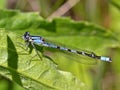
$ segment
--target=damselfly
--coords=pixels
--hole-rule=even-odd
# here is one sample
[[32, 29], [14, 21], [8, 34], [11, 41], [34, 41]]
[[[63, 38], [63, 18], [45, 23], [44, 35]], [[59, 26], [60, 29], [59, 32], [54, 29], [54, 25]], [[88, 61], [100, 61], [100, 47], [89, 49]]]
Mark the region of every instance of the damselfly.
[[91, 57], [90, 58], [99, 60], [108, 62], [112, 62], [111, 58], [110, 57], [100, 56], [96, 55], [95, 53], [91, 52], [87, 53], [89, 52], [83, 51], [75, 50], [67, 48], [60, 46], [55, 45], [51, 43], [48, 43], [48, 42], [44, 40], [45, 39], [40, 36], [36, 36], [32, 35], [31, 36], [29, 32], [25, 32], [23, 36], [23, 38], [25, 41], [27, 46], [29, 46], [31, 44], [36, 51], [38, 53], [36, 48], [34, 44], [40, 45], [45, 47], [54, 48], [59, 50], [68, 52], [73, 53], [87, 57]]

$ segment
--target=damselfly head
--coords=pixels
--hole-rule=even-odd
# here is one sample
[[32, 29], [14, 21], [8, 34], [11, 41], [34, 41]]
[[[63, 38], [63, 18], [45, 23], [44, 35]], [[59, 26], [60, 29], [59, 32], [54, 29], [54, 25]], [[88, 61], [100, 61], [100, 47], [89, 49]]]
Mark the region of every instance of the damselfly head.
[[23, 39], [26, 41], [28, 41], [30, 36], [30, 33], [29, 32], [25, 32], [23, 36]]

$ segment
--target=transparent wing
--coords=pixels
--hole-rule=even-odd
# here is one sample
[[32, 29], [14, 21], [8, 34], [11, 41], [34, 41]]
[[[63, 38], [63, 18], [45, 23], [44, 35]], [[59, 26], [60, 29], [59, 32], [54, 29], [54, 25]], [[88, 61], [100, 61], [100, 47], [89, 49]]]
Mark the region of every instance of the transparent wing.
[[[48, 44], [43, 46], [45, 49], [44, 50], [44, 54], [47, 56], [52, 57], [53, 61], [54, 59], [63, 58], [68, 59], [72, 61], [76, 61], [80, 63], [89, 64], [95, 64], [97, 60], [93, 58], [87, 57], [89, 56], [81, 55], [77, 53], [69, 52], [68, 49], [67, 51], [68, 47], [63, 47], [65, 46], [58, 44], [60, 45], [55, 44], [54, 45], [52, 41], [52, 44], [49, 40], [49, 42], [45, 42], [47, 41], [44, 42]], [[93, 53], [88, 51], [75, 49], [76, 51], [84, 52], [89, 54]], [[68, 48], [70, 49], [73, 50], [74, 50], [74, 49]], [[41, 44], [40, 46], [42, 46]], [[60, 48], [57, 48], [58, 47]]]
[[[42, 38], [43, 37], [35, 36], [30, 36], [29, 33], [26, 37], [25, 35], [25, 39], [30, 42], [31, 42], [31, 43], [33, 47], [36, 51], [37, 53], [37, 49], [34, 45], [34, 44], [42, 46], [46, 48], [47, 51], [47, 49], [51, 50], [52, 54], [54, 52], [58, 52], [56, 53], [60, 52], [61, 56], [61, 57], [66, 55], [69, 59], [72, 59], [81, 63], [85, 63], [89, 64], [92, 63], [90, 64], [96, 63], [97, 59], [99, 59], [104, 61], [108, 61], [111, 59], [108, 57], [98, 56], [96, 55], [92, 52], [84, 50], [76, 49], [72, 49], [68, 47], [64, 47], [63, 45], [59, 44], [60, 45], [52, 43], [51, 42], [47, 40], [47, 41]], [[64, 55], [61, 54], [65, 53], [64, 54]], [[72, 58], [69, 57], [73, 56], [72, 57]], [[54, 55], [57, 56], [59, 55]], [[28, 38], [29, 37], [31, 38]]]
[[96, 64], [97, 60], [93, 58], [91, 58], [87, 56], [85, 56], [78, 54], [66, 51], [64, 51], [53, 49], [52, 48], [48, 50], [48, 48], [45, 48], [45, 50], [44, 54], [45, 54], [50, 57], [52, 57], [53, 60], [61, 59], [62, 61], [64, 59], [65, 61], [65, 59], [78, 62], [78, 63], [87, 64]]

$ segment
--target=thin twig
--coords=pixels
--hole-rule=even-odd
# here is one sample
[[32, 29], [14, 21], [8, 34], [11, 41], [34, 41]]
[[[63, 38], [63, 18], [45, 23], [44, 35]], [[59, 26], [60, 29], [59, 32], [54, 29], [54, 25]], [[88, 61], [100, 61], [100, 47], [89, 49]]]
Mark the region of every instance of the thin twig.
[[59, 8], [57, 8], [59, 9], [54, 12], [52, 12], [54, 13], [50, 15], [47, 19], [47, 20], [51, 20], [56, 17], [62, 16], [63, 15], [68, 11], [80, 1], [81, 0], [69, 0]]

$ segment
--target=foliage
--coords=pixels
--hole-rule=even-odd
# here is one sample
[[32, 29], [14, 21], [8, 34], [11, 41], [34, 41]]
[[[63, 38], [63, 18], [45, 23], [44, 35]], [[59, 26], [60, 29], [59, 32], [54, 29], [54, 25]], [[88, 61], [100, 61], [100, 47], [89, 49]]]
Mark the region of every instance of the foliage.
[[[22, 36], [24, 32], [29, 31], [31, 34], [43, 36], [52, 41], [53, 41], [64, 44], [67, 46], [76, 47], [76, 45], [78, 49], [87, 49], [91, 51], [95, 51], [97, 54], [102, 55], [106, 54], [111, 56], [112, 58], [111, 52], [108, 52], [109, 49], [119, 47], [119, 38], [117, 38], [115, 33], [105, 29], [105, 28], [101, 27], [91, 23], [85, 22], [78, 22], [74, 21], [69, 18], [57, 18], [50, 22], [46, 20], [45, 20], [36, 13], [22, 13], [18, 11], [6, 10], [0, 10], [0, 64], [0, 74], [5, 77], [25, 88], [33, 90], [33, 89], [54, 90], [60, 89], [65, 90], [83, 90], [90, 89], [84, 83], [84, 82], [89, 83], [94, 83], [96, 82], [92, 81], [96, 79], [92, 78], [90, 73], [85, 71], [90, 69], [91, 67], [87, 66], [83, 64], [79, 64], [71, 60], [64, 58], [64, 56], [63, 55], [58, 57], [57, 56], [52, 58], [55, 62], [55, 63], [49, 58], [43, 56], [42, 62], [39, 57], [34, 55], [37, 53], [33, 50], [31, 51], [33, 52], [29, 52], [24, 49], [24, 40], [22, 40]], [[98, 64], [99, 72], [96, 80], [104, 75], [104, 72], [106, 64], [101, 62], [98, 62]], [[39, 50], [41, 53], [39, 54], [43, 54], [44, 53]], [[57, 62], [58, 66], [55, 64]], [[94, 66], [92, 67], [96, 67], [98, 66]]]

